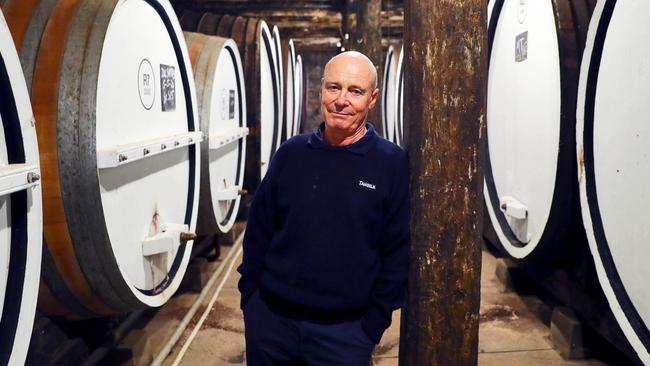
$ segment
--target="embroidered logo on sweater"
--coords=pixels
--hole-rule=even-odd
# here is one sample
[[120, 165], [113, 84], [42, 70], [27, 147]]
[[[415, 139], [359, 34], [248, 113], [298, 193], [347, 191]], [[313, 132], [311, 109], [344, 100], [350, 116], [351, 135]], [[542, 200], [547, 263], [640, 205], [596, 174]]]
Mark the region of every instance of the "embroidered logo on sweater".
[[371, 189], [375, 190], [376, 188], [374, 184], [367, 183], [361, 180], [359, 180], [359, 186], [362, 186]]

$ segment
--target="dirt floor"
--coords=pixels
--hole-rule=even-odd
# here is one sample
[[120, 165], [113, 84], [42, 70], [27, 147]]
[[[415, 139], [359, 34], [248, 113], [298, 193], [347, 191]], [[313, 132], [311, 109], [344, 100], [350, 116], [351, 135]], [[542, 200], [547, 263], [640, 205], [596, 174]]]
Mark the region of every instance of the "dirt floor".
[[[549, 339], [550, 329], [529, 308], [519, 295], [507, 290], [495, 277], [496, 259], [484, 251], [483, 258], [481, 316], [479, 336], [479, 365], [542, 365], [546, 366], [559, 365], [606, 365], [596, 360], [565, 361], [552, 346]], [[239, 278], [237, 271], [232, 271], [225, 284], [216, 304], [180, 362], [180, 365], [192, 366], [225, 365], [242, 365], [246, 364], [243, 320], [239, 305], [240, 296], [236, 286]], [[197, 296], [194, 292], [178, 296], [161, 310], [149, 323], [144, 331], [148, 334], [147, 345], [154, 355], [168, 339]], [[398, 364], [400, 314], [398, 310], [393, 315], [393, 323], [384, 335], [373, 356], [373, 364], [379, 366], [390, 366]], [[182, 344], [189, 334], [197, 318], [193, 322], [164, 364], [166, 366], [172, 365]], [[135, 363], [144, 365], [151, 361], [151, 355]], [[222, 257], [229, 248], [225, 248]]]

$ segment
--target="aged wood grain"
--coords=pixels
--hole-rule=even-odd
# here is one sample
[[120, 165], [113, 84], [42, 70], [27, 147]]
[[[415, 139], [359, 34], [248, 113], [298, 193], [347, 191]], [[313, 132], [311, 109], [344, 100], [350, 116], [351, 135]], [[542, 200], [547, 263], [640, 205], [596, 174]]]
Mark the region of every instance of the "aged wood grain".
[[411, 160], [411, 214], [412, 248], [407, 303], [404, 311], [400, 350], [400, 365], [475, 365], [477, 361], [480, 286], [483, 170], [482, 165], [485, 126], [487, 66], [486, 0], [448, 0], [442, 1], [412, 0], [405, 2], [405, 133]]

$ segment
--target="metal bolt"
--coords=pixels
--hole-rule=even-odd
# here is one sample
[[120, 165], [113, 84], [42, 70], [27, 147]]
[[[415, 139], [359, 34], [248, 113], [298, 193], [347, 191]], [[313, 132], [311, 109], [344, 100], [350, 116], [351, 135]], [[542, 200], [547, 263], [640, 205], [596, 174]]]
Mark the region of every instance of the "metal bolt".
[[150, 150], [146, 148], [143, 149], [143, 154], [146, 155], [150, 153]]
[[165, 150], [167, 148], [166, 144], [161, 144], [161, 150]]
[[29, 172], [27, 175], [27, 182], [31, 184], [32, 183], [39, 181], [41, 177], [40, 174], [32, 172]]
[[189, 138], [188, 142], [191, 143], [193, 142], [193, 139], [191, 138]]
[[174, 146], [179, 146], [180, 144], [180, 142], [176, 141], [174, 141]]
[[182, 242], [186, 242], [191, 240], [195, 240], [197, 239], [197, 235], [195, 233], [185, 232], [181, 232], [180, 235], [180, 241]]
[[35, 122], [36, 122], [34, 117], [33, 116], [30, 120], [31, 126], [33, 127], [35, 126]]
[[129, 158], [125, 155], [121, 154], [119, 154], [118, 159], [119, 162], [123, 162], [127, 160]]
[[500, 206], [502, 210], [506, 210], [507, 209], [507, 205], [506, 203], [502, 203], [501, 206]]

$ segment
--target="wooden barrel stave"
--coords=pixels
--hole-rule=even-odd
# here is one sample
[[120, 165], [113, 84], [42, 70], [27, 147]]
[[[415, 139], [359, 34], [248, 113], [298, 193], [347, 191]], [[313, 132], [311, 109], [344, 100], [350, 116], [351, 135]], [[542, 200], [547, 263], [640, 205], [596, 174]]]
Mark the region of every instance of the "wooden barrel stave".
[[204, 13], [199, 22], [196, 28], [183, 28], [190, 31], [197, 31], [197, 32], [211, 35], [215, 35], [217, 30], [218, 25], [222, 17], [222, 15], [213, 14], [209, 13]]
[[58, 0], [41, 0], [37, 2], [32, 1], [12, 0], [7, 0], [3, 5], [3, 11], [6, 9], [7, 20], [19, 53], [22, 66], [29, 92], [31, 93], [33, 73], [40, 44], [40, 40], [51, 13]]
[[237, 45], [237, 46], [240, 51], [240, 55], [243, 63], [244, 59], [245, 39], [246, 34], [245, 30], [247, 25], [248, 19], [237, 15], [233, 23], [232, 30], [229, 37], [233, 39]]
[[179, 21], [181, 26], [183, 30], [189, 29], [191, 30], [196, 28], [200, 22], [204, 14], [205, 13], [195, 11], [187, 10], [180, 16]]
[[231, 36], [232, 29], [235, 19], [235, 17], [230, 15], [223, 15], [220, 20], [215, 33], [213, 34], [222, 37], [226, 37], [230, 38]]
[[192, 69], [196, 71], [197, 63], [199, 60], [200, 56], [205, 45], [206, 38], [199, 35], [201, 34], [190, 32], [185, 32], [185, 37], [191, 62], [192, 62]]
[[1, 6], [9, 28], [17, 50], [20, 53], [24, 40], [25, 34], [29, 26], [31, 20], [37, 8], [42, 1], [40, 0], [6, 0]]

